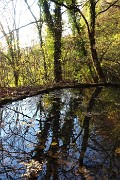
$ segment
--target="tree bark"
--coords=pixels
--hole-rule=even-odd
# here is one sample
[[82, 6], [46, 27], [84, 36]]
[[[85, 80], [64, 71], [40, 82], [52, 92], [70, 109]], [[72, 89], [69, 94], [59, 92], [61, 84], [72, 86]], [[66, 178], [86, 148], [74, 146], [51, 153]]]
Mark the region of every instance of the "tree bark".
[[94, 65], [95, 68], [97, 73], [98, 79], [99, 79], [103, 82], [106, 82], [106, 79], [104, 74], [102, 68], [98, 59], [98, 55], [97, 54], [95, 40], [94, 36], [94, 32], [91, 32], [89, 35], [90, 45], [92, 58]]
[[18, 85], [19, 77], [19, 73], [17, 70], [15, 71], [14, 72], [15, 86], [17, 87]]
[[62, 81], [62, 75], [61, 58], [61, 41], [62, 31], [61, 14], [61, 6], [60, 6], [56, 4], [55, 3], [55, 7], [54, 16], [51, 15], [48, 3], [46, 0], [45, 0], [41, 3], [43, 3], [43, 9], [45, 14], [46, 20], [48, 26], [50, 31], [51, 31], [54, 41], [54, 76], [55, 82], [59, 82]]
[[97, 52], [96, 48], [95, 35], [95, 25], [96, 15], [95, 8], [96, 4], [95, 0], [90, 0], [90, 28], [88, 32], [89, 36], [90, 44], [91, 53], [94, 66], [96, 70], [97, 74], [99, 78], [102, 82], [106, 82], [106, 79], [103, 71], [99, 61]]
[[62, 75], [61, 60], [61, 43], [62, 31], [61, 16], [61, 7], [57, 5], [56, 4], [55, 11], [55, 19], [54, 34], [54, 71], [55, 81], [58, 82], [62, 81]]

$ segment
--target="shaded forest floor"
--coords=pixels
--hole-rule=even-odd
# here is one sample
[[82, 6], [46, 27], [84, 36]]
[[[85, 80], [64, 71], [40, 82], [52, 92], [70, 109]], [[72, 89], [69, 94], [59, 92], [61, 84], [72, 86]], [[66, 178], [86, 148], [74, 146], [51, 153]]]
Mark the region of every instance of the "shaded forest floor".
[[0, 106], [13, 101], [20, 100], [25, 99], [23, 98], [29, 97], [35, 95], [37, 95], [41, 93], [48, 93], [49, 91], [56, 90], [64, 88], [87, 88], [91, 87], [106, 86], [108, 87], [111, 86], [120, 88], [120, 84], [109, 83], [103, 84], [105, 83], [94, 84], [96, 83], [88, 84], [84, 84], [72, 82], [62, 83], [64, 82], [56, 84], [51, 85], [39, 86], [34, 86], [18, 87], [1, 87], [0, 90]]

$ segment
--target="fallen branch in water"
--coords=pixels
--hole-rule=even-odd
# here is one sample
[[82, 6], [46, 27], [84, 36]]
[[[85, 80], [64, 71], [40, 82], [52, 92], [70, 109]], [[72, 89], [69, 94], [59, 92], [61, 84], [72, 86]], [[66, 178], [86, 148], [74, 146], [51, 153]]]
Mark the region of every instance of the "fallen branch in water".
[[98, 84], [92, 83], [93, 84], [86, 83], [80, 84], [82, 83], [70, 82], [65, 83], [61, 82], [63, 83], [59, 83], [51, 85], [39, 86], [33, 87], [31, 86], [25, 87], [9, 88], [11, 87], [5, 88], [1, 88], [0, 91], [0, 107], [5, 104], [10, 103], [14, 101], [21, 100], [26, 98], [29, 97], [43, 93], [49, 93], [50, 91], [62, 89], [67, 88], [83, 88], [100, 87], [98, 86], [107, 87], [111, 87], [120, 88], [120, 84], [114, 83], [96, 83]]

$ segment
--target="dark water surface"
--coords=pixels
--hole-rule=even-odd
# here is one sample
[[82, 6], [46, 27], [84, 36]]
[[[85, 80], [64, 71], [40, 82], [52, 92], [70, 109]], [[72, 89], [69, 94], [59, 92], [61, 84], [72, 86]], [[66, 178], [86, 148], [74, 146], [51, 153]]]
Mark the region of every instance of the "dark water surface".
[[48, 94], [43, 94], [5, 105], [0, 110], [0, 180], [25, 180], [29, 179], [48, 180], [78, 180], [82, 179], [91, 180], [120, 180], [120, 88], [105, 88], [97, 87], [99, 88], [67, 89], [51, 92]]

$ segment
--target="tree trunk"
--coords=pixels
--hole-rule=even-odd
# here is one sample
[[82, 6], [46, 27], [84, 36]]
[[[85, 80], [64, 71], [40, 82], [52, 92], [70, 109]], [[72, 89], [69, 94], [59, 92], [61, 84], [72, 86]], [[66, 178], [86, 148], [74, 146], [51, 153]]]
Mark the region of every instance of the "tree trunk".
[[54, 31], [55, 29], [54, 34], [54, 73], [55, 81], [58, 82], [62, 81], [62, 75], [61, 60], [61, 41], [62, 31], [61, 16], [61, 7], [57, 5], [56, 4], [55, 11], [55, 24]]
[[15, 82], [15, 86], [18, 86], [19, 76], [19, 72], [18, 71], [14, 71], [14, 76]]
[[43, 45], [42, 32], [43, 21], [41, 7], [41, 3], [40, 6], [40, 23], [39, 23], [36, 21], [37, 26], [39, 35], [39, 37], [41, 52], [43, 57], [43, 61], [44, 73], [45, 73], [44, 76], [46, 82], [48, 78], [47, 67], [45, 55]]
[[95, 35], [95, 26], [96, 14], [95, 9], [96, 5], [96, 1], [94, 0], [90, 0], [90, 28], [88, 33], [89, 33], [90, 46], [92, 58], [94, 66], [96, 70], [97, 74], [99, 78], [102, 82], [106, 82], [106, 79], [104, 74], [102, 68], [98, 59], [98, 56], [96, 48]]
[[[83, 164], [84, 166], [83, 162], [86, 151], [88, 146], [89, 132], [89, 126], [91, 118], [91, 116], [86, 115], [84, 119], [84, 123], [83, 126], [84, 130], [82, 143], [81, 148], [81, 153], [79, 159], [79, 164], [82, 168]], [[93, 93], [89, 102], [87, 109], [87, 113], [91, 113], [93, 109], [95, 102], [96, 99], [100, 93], [102, 89], [102, 87], [97, 87]]]
[[90, 44], [92, 59], [94, 64], [95, 70], [96, 68], [97, 75], [102, 82], [106, 82], [106, 79], [104, 74], [102, 68], [98, 59], [98, 55], [97, 54], [95, 42], [94, 33], [91, 32], [89, 35]]
[[44, 75], [45, 81], [47, 81], [48, 77], [48, 76], [47, 73], [48, 75], [47, 71], [47, 67], [45, 55], [43, 47], [43, 43], [41, 29], [42, 29], [42, 25], [41, 24], [38, 28], [39, 36], [40, 44], [41, 52], [43, 57], [43, 61]]
[[61, 59], [61, 41], [62, 31], [61, 14], [61, 7], [59, 5], [55, 4], [55, 12], [53, 17], [51, 14], [49, 8], [48, 2], [45, 0], [43, 2], [43, 9], [46, 17], [46, 21], [48, 25], [49, 29], [52, 33], [52, 34], [54, 41], [54, 74], [55, 82], [59, 82], [62, 81], [62, 76]]

